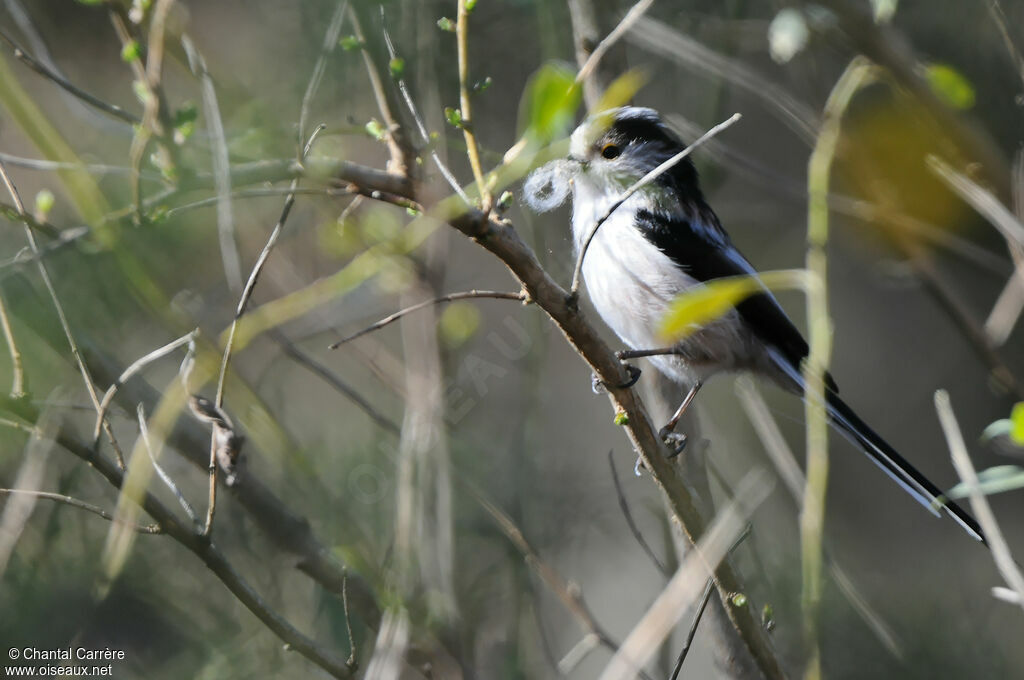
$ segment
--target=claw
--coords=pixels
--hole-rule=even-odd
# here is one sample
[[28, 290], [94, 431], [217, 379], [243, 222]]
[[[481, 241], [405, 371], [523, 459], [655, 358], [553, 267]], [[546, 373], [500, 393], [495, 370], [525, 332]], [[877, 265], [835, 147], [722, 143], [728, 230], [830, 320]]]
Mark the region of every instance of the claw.
[[684, 451], [688, 442], [688, 435], [673, 432], [666, 427], [659, 432], [660, 437], [672, 451], [669, 457], [674, 458]]
[[[626, 363], [622, 363], [627, 373], [628, 377], [627, 381], [621, 384], [610, 386], [616, 389], [624, 389], [634, 386], [639, 379], [642, 373], [641, 369], [633, 365]], [[591, 379], [592, 381], [592, 389], [596, 395], [607, 391], [609, 385], [600, 378], [596, 373], [592, 373]]]

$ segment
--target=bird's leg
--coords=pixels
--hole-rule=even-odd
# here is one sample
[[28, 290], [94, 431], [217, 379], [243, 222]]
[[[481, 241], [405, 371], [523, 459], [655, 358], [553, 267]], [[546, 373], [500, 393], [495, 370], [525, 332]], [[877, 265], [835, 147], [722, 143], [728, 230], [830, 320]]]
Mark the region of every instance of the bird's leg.
[[655, 356], [679, 354], [679, 349], [675, 347], [638, 350], [624, 350], [616, 352], [617, 358], [621, 361], [625, 361], [631, 359]]
[[674, 431], [680, 420], [702, 386], [701, 380], [696, 380], [690, 388], [682, 402], [666, 425], [659, 430], [659, 435], [673, 450], [673, 456], [678, 455], [685, 448], [687, 441], [686, 435]]

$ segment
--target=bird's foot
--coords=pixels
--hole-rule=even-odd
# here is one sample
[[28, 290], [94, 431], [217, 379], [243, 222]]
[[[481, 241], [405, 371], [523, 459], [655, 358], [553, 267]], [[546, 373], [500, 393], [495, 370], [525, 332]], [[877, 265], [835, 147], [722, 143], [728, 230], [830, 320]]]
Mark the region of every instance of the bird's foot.
[[[688, 437], [684, 434], [674, 432], [666, 426], [659, 431], [659, 438], [669, 447], [670, 451], [668, 458], [672, 459], [681, 454], [685, 449], [688, 442]], [[634, 473], [637, 477], [641, 476], [641, 471], [647, 468], [642, 458], [638, 456], [634, 466]]]
[[666, 426], [659, 431], [659, 436], [671, 450], [669, 458], [674, 458], [684, 451], [688, 442], [688, 437], [684, 434], [674, 432]]
[[615, 385], [610, 385], [601, 379], [596, 373], [592, 373], [591, 379], [592, 381], [592, 389], [596, 395], [607, 391], [609, 387], [616, 389], [625, 389], [633, 386], [639, 379], [642, 373], [641, 369], [631, 364], [623, 363], [625, 369], [627, 374], [627, 380], [621, 384]]

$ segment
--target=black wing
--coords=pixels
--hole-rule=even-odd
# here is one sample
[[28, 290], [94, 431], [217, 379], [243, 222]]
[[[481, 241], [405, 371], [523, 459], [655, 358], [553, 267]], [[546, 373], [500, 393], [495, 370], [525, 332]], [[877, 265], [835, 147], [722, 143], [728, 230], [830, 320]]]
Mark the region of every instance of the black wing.
[[[646, 238], [689, 275], [701, 282], [731, 276], [756, 275], [756, 271], [731, 242], [712, 211], [706, 204], [698, 208], [696, 217], [674, 216], [670, 218], [644, 210], [638, 212], [635, 225]], [[771, 293], [765, 287], [764, 292], [749, 297], [737, 305], [736, 310], [758, 338], [774, 348], [797, 370], [808, 353], [807, 343]], [[827, 387], [834, 392], [839, 391], [832, 377], [826, 374]]]

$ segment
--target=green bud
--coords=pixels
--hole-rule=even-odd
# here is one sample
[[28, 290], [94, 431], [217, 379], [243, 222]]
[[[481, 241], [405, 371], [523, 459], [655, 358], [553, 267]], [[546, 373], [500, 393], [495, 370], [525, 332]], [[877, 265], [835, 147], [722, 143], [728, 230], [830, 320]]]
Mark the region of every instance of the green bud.
[[441, 30], [449, 32], [453, 32], [456, 30], [455, 23], [450, 19], [446, 17], [442, 17], [437, 21], [437, 25]]
[[352, 51], [360, 48], [362, 44], [360, 40], [355, 35], [349, 35], [342, 37], [339, 41], [339, 46], [341, 46], [344, 51]]
[[448, 123], [455, 127], [460, 128], [464, 128], [464, 120], [461, 111], [452, 107], [445, 107], [444, 112], [445, 117]]
[[477, 4], [477, 0], [466, 0], [465, 4], [465, 8], [467, 13], [472, 12]]
[[386, 135], [386, 131], [382, 124], [375, 119], [374, 119], [365, 124], [365, 131], [379, 141], [383, 141]]
[[629, 422], [629, 418], [628, 414], [624, 411], [620, 411], [622, 410], [616, 412], [615, 416], [613, 421], [615, 425], [620, 426], [626, 426]]
[[483, 79], [473, 84], [472, 90], [476, 92], [482, 92], [489, 88], [493, 82], [491, 77], [489, 75]]
[[54, 206], [55, 202], [55, 196], [49, 189], [43, 189], [36, 194], [35, 201], [35, 212], [37, 217], [40, 221], [44, 221]]
[[396, 80], [401, 79], [404, 73], [405, 63], [404, 59], [398, 57], [390, 59], [389, 66], [391, 77]]
[[130, 63], [139, 59], [141, 55], [141, 49], [139, 43], [133, 40], [124, 45], [121, 52], [121, 57], [123, 61]]
[[507, 211], [513, 202], [513, 194], [509, 191], [504, 191], [500, 196], [496, 204], [496, 206], [499, 212]]
[[747, 598], [745, 594], [741, 593], [734, 593], [731, 597], [731, 601], [734, 606], [738, 607], [742, 607], [746, 606], [747, 602]]

